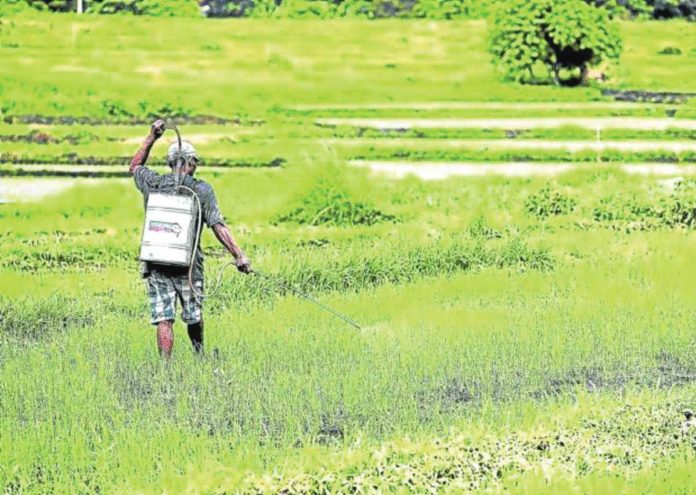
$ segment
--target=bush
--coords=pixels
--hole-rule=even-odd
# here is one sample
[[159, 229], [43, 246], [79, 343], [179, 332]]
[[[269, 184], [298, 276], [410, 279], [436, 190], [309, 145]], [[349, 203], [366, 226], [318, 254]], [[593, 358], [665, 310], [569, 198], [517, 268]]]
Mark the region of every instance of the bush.
[[76, 4], [75, 0], [26, 0], [26, 4], [27, 3], [38, 10], [49, 10], [55, 12], [66, 12], [71, 11], [76, 9]]
[[371, 19], [375, 17], [375, 4], [370, 0], [348, 0], [340, 3], [337, 8], [336, 12], [338, 17], [349, 17], [366, 18]]
[[[496, 13], [489, 41], [489, 50], [504, 71], [507, 78], [520, 82], [545, 82], [551, 79], [558, 84], [577, 84], [585, 81], [589, 67], [608, 59], [618, 58], [622, 46], [616, 26], [610, 21], [606, 10], [589, 5], [581, 0], [558, 2], [551, 0], [507, 0]], [[542, 66], [545, 71], [541, 76], [534, 71]]]
[[[140, 15], [192, 17], [200, 16], [200, 11], [197, 0], [84, 0], [85, 12], [103, 14], [126, 13]], [[68, 12], [76, 10], [76, 0], [22, 0], [27, 4], [39, 10], [49, 10], [55, 12]]]
[[549, 217], [572, 213], [575, 208], [576, 204], [575, 200], [557, 191], [552, 190], [551, 185], [546, 185], [538, 193], [527, 198], [525, 202], [525, 210], [530, 214], [540, 219], [544, 219]]
[[665, 224], [670, 227], [675, 227], [692, 229], [696, 228], [696, 181], [692, 179], [682, 181], [678, 184], [674, 191], [668, 199], [664, 201], [662, 209]]
[[619, 195], [614, 195], [600, 199], [600, 204], [592, 210], [594, 221], [608, 223], [614, 228], [622, 228], [626, 226], [631, 230], [652, 230], [663, 228], [692, 229], [696, 228], [696, 181], [691, 179], [679, 182], [669, 196], [663, 197], [656, 201], [645, 198], [638, 198], [634, 196], [625, 199]]
[[254, 0], [205, 0], [200, 3], [200, 6], [204, 14], [209, 17], [241, 17], [248, 16], [254, 8], [255, 4]]
[[319, 225], [351, 226], [362, 225], [370, 226], [381, 222], [397, 220], [395, 216], [383, 213], [370, 204], [352, 200], [347, 191], [328, 180], [321, 180], [302, 200], [301, 205], [287, 214], [279, 216], [275, 222], [289, 222], [314, 226]]
[[103, 14], [128, 13], [138, 15], [146, 15], [166, 17], [196, 17], [201, 15], [197, 0], [93, 0], [88, 3], [87, 11]]
[[666, 19], [680, 17], [686, 18], [692, 20], [696, 20], [696, 0], [586, 0], [591, 4], [598, 6], [605, 7], [612, 15], [616, 15], [624, 17], [647, 17], [657, 19]]
[[597, 7], [601, 7], [606, 9], [612, 17], [616, 16], [621, 17], [641, 17], [650, 16], [652, 12], [652, 9], [647, 0], [584, 0], [589, 4]]
[[487, 240], [501, 238], [503, 234], [489, 226], [484, 217], [480, 216], [475, 218], [469, 227], [469, 233], [471, 237], [479, 239], [485, 239]]
[[[14, 15], [21, 13], [30, 9], [31, 8], [28, 3], [24, 0], [5, 0], [2, 2], [0, 2], [0, 17]], [[0, 102], [0, 112], [5, 105]], [[7, 46], [7, 43], [4, 43], [4, 46]], [[0, 25], [2, 24], [0, 21]]]
[[317, 18], [355, 17], [364, 18], [407, 17], [442, 19], [481, 17], [487, 13], [492, 0], [477, 1], [473, 0], [205, 0], [201, 4], [206, 15], [212, 17], [244, 16], [249, 15], [256, 17]]
[[671, 46], [668, 46], [658, 51], [657, 53], [661, 55], [679, 55], [683, 54], [680, 48]]
[[285, 0], [274, 10], [274, 15], [281, 17], [292, 18], [322, 18], [320, 19], [335, 17], [335, 5], [331, 2], [323, 0]]
[[465, 16], [466, 12], [463, 11], [464, 3], [460, 0], [419, 0], [414, 6], [413, 11], [416, 17], [439, 19], [450, 19]]
[[696, 20], [696, 0], [653, 0], [648, 2], [652, 7], [652, 17], [656, 19], [666, 19], [680, 17], [686, 18], [690, 20]]

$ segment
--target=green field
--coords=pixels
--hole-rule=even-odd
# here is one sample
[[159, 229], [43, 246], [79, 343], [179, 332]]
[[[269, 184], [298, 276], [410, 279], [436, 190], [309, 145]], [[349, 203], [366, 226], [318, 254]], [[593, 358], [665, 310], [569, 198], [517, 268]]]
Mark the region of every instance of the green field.
[[[696, 409], [696, 269], [692, 263], [696, 237], [696, 107], [694, 102], [625, 104], [602, 96], [600, 88], [524, 87], [500, 81], [485, 51], [485, 22], [380, 21], [194, 20], [32, 14], [0, 19], [0, 479], [1, 493], [383, 493], [484, 491], [506, 493], [695, 493], [696, 426], [685, 421], [684, 409]], [[171, 117], [204, 158], [199, 175], [212, 184], [230, 227], [257, 268], [303, 290], [361, 322], [359, 331], [261, 278], [226, 271], [220, 292], [206, 303], [206, 356], [194, 356], [181, 323], [176, 324], [174, 360], [163, 364], [158, 357], [137, 259], [143, 202], [127, 175], [127, 164], [155, 117]], [[620, 24], [626, 50], [605, 86], [620, 89], [696, 92], [696, 27], [686, 22], [633, 22]], [[229, 259], [208, 231], [203, 240], [209, 278]], [[152, 166], [161, 171], [170, 133], [153, 149]], [[428, 179], [446, 169], [443, 181], [392, 176], [405, 169]], [[323, 119], [371, 119], [368, 125], [326, 124]], [[604, 122], [603, 128], [562, 121], [569, 118]], [[658, 55], [667, 46], [680, 47], [681, 55]], [[391, 131], [377, 121], [401, 121]]]

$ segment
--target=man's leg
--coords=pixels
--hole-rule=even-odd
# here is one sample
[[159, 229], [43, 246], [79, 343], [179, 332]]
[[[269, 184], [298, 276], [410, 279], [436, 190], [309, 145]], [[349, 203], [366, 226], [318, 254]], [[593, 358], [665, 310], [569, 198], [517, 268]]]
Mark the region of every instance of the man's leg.
[[171, 358], [174, 338], [173, 329], [173, 321], [169, 320], [161, 321], [157, 324], [157, 344], [160, 356], [167, 359]]
[[188, 334], [192, 343], [194, 351], [201, 354], [203, 350], [204, 328], [202, 316], [199, 322], [188, 325]]
[[203, 294], [203, 280], [198, 280], [194, 281], [196, 292], [192, 291], [187, 276], [177, 279], [176, 287], [182, 306], [182, 320], [187, 323], [188, 334], [195, 352], [199, 353], [203, 353], [204, 327], [202, 313], [202, 298], [197, 297], [196, 293]]
[[175, 311], [176, 291], [172, 278], [156, 271], [152, 271], [147, 280], [148, 290], [148, 294], [151, 310], [151, 323], [156, 326], [157, 345], [160, 355], [164, 358], [170, 358], [172, 354], [173, 342], [173, 325], [175, 317]]

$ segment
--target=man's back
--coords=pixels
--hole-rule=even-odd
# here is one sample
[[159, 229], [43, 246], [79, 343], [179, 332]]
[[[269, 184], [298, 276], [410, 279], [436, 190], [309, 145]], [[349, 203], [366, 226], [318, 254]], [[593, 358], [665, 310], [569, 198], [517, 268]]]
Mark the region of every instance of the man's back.
[[[219, 209], [214, 191], [211, 185], [204, 181], [196, 179], [189, 175], [184, 176], [181, 182], [182, 187], [177, 187], [175, 173], [160, 174], [143, 165], [134, 172], [135, 185], [143, 193], [144, 204], [146, 208], [150, 193], [157, 192], [190, 195], [190, 190], [194, 191], [200, 202], [202, 221], [209, 227], [224, 223], [224, 219]], [[203, 258], [200, 247], [200, 234], [199, 243], [195, 250], [194, 269], [194, 277], [202, 280], [203, 274]], [[147, 276], [153, 269], [169, 273], [178, 273], [184, 271], [179, 267], [170, 267], [147, 263], [143, 268], [143, 275]], [[200, 233], [203, 225], [197, 225], [196, 230]]]

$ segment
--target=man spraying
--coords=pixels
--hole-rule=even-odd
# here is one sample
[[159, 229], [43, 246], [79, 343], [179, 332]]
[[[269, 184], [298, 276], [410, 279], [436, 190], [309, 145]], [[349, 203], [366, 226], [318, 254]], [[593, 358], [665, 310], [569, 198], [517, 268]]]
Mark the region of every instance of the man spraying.
[[[166, 128], [165, 122], [160, 119], [153, 123], [149, 134], [130, 162], [130, 172], [134, 177], [136, 187], [142, 192], [146, 208], [150, 192], [172, 192], [177, 185], [175, 167], [180, 165], [181, 184], [188, 190], [193, 191], [199, 200], [202, 222], [212, 229], [217, 239], [234, 257], [236, 266], [239, 271], [247, 274], [251, 272], [251, 264], [233, 238], [220, 212], [212, 185], [193, 177], [199, 163], [199, 159], [195, 149], [189, 142], [183, 141], [170, 144], [167, 155], [167, 162], [173, 172], [162, 176], [145, 166], [152, 146], [163, 135]], [[203, 255], [199, 244], [193, 247], [195, 252], [190, 281], [188, 267], [161, 265], [149, 262], [143, 262], [143, 276], [147, 281], [148, 296], [151, 309], [151, 323], [157, 327], [157, 343], [160, 355], [166, 358], [171, 357], [173, 345], [173, 329], [177, 300], [182, 304], [181, 318], [187, 325], [189, 336], [195, 352], [203, 352], [203, 338], [202, 297], [204, 289]], [[196, 225], [196, 229], [201, 230], [203, 225]]]

